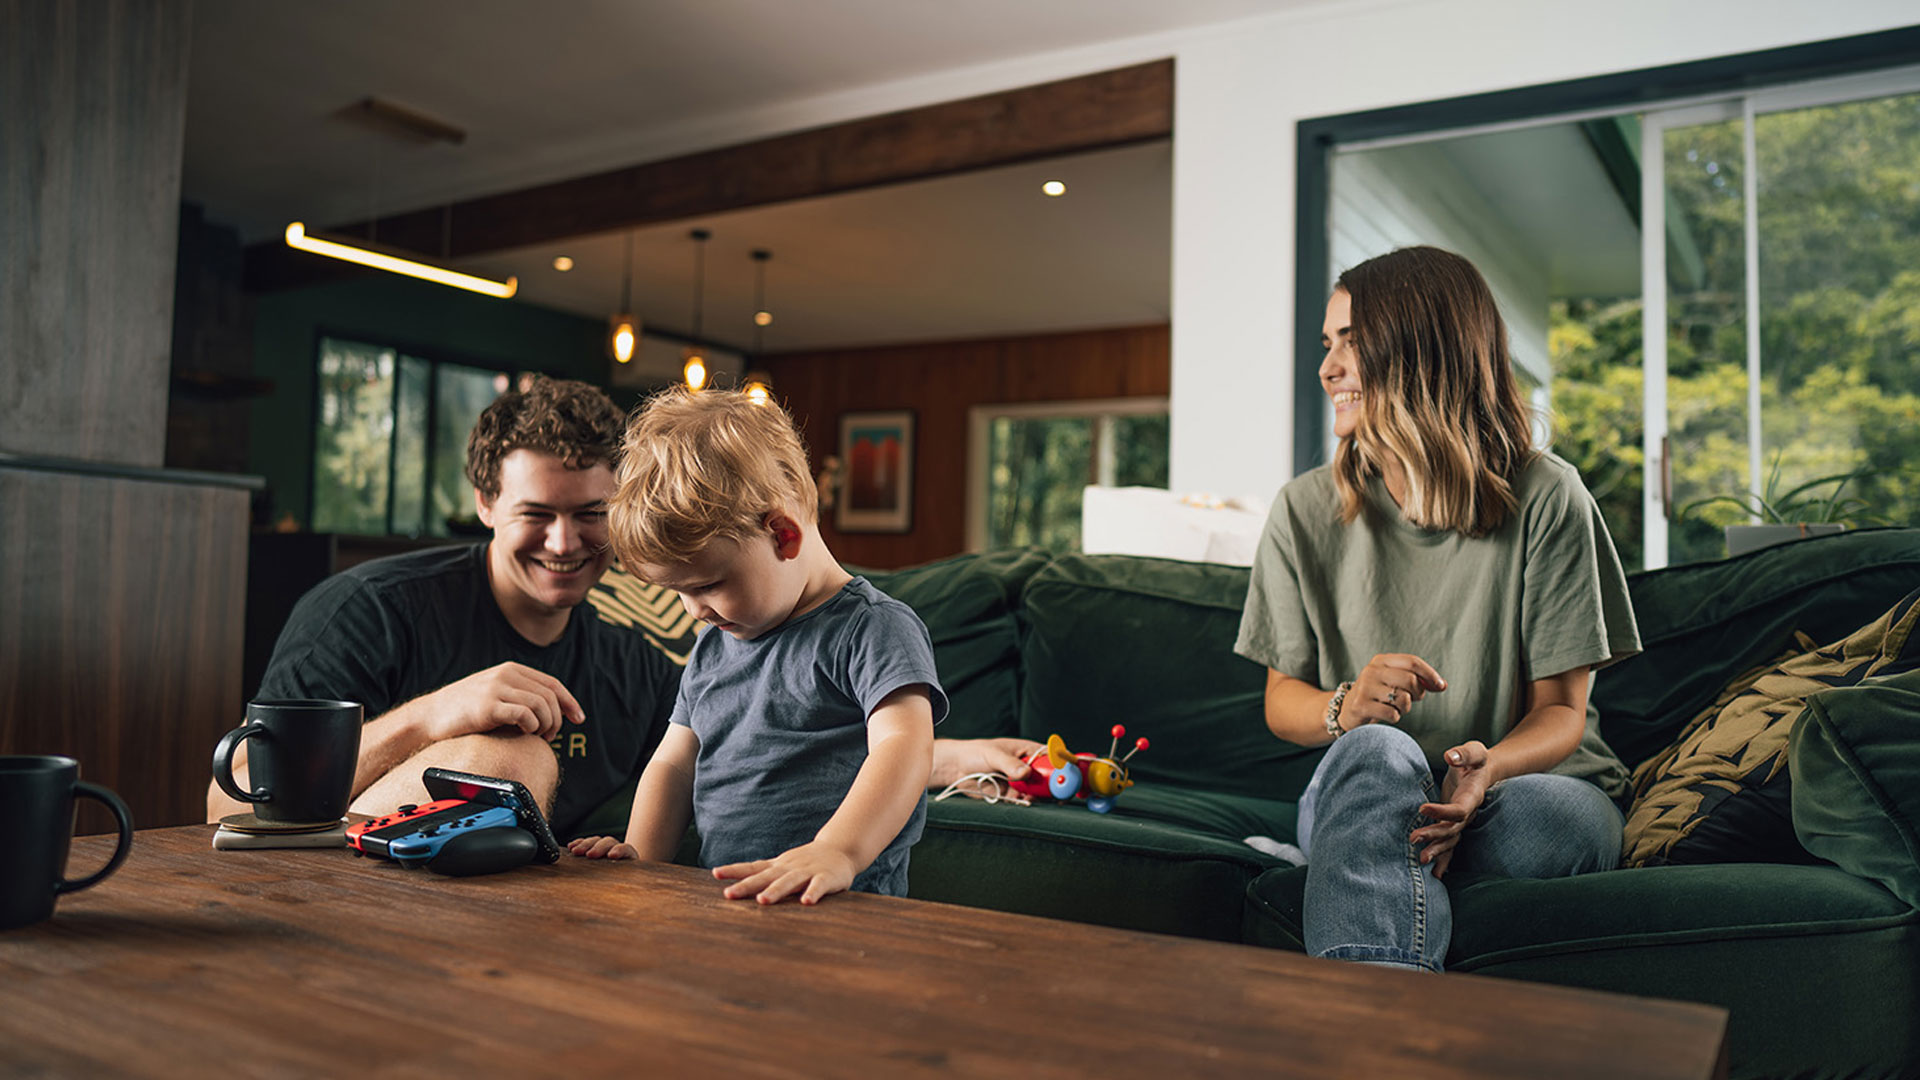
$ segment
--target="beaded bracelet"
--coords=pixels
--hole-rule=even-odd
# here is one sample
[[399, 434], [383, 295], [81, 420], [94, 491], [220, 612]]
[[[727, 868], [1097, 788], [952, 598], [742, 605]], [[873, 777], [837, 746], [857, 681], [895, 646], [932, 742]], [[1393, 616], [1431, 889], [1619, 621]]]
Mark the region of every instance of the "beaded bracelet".
[[1329, 702], [1324, 719], [1328, 734], [1335, 740], [1345, 733], [1346, 729], [1341, 726], [1338, 719], [1340, 709], [1348, 693], [1355, 684], [1349, 680], [1339, 684]]

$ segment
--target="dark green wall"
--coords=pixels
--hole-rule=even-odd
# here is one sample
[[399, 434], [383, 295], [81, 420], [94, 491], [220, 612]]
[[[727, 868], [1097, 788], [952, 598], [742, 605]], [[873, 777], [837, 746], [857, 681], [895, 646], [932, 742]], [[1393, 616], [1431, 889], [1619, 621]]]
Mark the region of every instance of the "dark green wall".
[[308, 522], [316, 349], [322, 334], [393, 345], [416, 356], [480, 366], [531, 370], [606, 385], [605, 323], [513, 300], [500, 300], [403, 277], [380, 275], [298, 290], [253, 296], [254, 374], [273, 381], [274, 391], [254, 401], [250, 421], [248, 471], [266, 478], [273, 520], [290, 510], [304, 527]]

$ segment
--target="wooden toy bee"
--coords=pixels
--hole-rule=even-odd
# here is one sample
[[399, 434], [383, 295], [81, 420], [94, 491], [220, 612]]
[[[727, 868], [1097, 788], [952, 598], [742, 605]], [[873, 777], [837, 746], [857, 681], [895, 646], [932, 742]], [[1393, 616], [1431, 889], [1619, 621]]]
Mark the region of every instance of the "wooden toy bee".
[[1049, 795], [1061, 801], [1083, 798], [1091, 811], [1104, 814], [1111, 810], [1118, 795], [1133, 784], [1126, 763], [1135, 754], [1148, 748], [1149, 740], [1139, 737], [1125, 758], [1117, 757], [1118, 741], [1126, 734], [1124, 726], [1115, 724], [1111, 731], [1114, 742], [1107, 757], [1097, 757], [1090, 753], [1071, 754], [1058, 734], [1050, 736], [1045, 749], [1034, 754], [1027, 760], [1030, 772], [1026, 778], [1009, 781], [1010, 788], [1031, 797]]

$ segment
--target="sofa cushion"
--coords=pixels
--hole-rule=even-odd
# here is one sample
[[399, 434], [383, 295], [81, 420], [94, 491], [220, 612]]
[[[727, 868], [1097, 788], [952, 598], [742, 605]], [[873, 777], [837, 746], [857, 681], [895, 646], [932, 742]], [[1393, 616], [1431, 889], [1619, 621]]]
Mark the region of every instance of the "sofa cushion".
[[1906, 903], [1920, 907], [1920, 672], [1910, 672], [1852, 688], [1824, 693], [1813, 698], [1794, 732], [1790, 748], [1790, 766], [1796, 778], [1791, 810], [1796, 833], [1806, 849], [1847, 871], [1879, 883]]
[[1136, 782], [1289, 801], [1297, 800], [1322, 752], [1281, 741], [1268, 731], [1263, 718], [1264, 668], [1232, 653], [1250, 572], [1246, 568], [1119, 555], [1058, 556], [1028, 582], [1024, 600], [1029, 631], [1023, 651], [1026, 679], [1021, 708], [1021, 733], [1037, 740], [1059, 733], [1071, 751], [1107, 753], [1114, 724], [1124, 725], [1128, 738], [1147, 737], [1152, 745], [1128, 762]]
[[911, 606], [927, 625], [933, 645], [937, 670], [950, 703], [949, 715], [936, 732], [945, 739], [1016, 735], [1020, 686], [1020, 598], [1027, 579], [1048, 562], [1045, 552], [1029, 549], [962, 555], [907, 569], [891, 571], [855, 570], [886, 594]]
[[910, 897], [1125, 928], [1230, 941], [1240, 941], [1243, 899], [1250, 881], [1281, 862], [1238, 842], [1246, 834], [1293, 835], [1293, 804], [1142, 784], [1123, 794], [1111, 814], [1095, 814], [1080, 804], [993, 805], [958, 797], [930, 805], [925, 833], [910, 855]]
[[1783, 544], [1734, 558], [1629, 575], [1629, 586], [1645, 652], [1598, 671], [1593, 688], [1604, 737], [1630, 768], [1671, 744], [1680, 726], [1709, 706], [1734, 673], [1746, 671], [1781, 653], [1800, 630], [1818, 641], [1835, 641], [1880, 615], [1892, 599], [1909, 593], [1920, 578], [1920, 527], [1860, 530]]
[[[1452, 877], [1448, 882], [1455, 923], [1447, 970], [1631, 994], [1696, 1001], [1728, 1008], [1731, 1076], [1847, 1077], [1908, 1075], [1920, 1047], [1920, 914], [1882, 888], [1832, 867], [1763, 864], [1641, 868], [1547, 880]], [[1288, 868], [1264, 873], [1248, 891], [1248, 942], [1300, 950], [1304, 869]]]
[[1742, 677], [1688, 725], [1674, 745], [1644, 762], [1634, 773], [1634, 799], [1626, 820], [1623, 862], [1631, 866], [1730, 861], [1812, 861], [1795, 837], [1789, 803], [1793, 777], [1787, 766], [1789, 736], [1812, 696], [1920, 666], [1920, 635], [1913, 632], [1920, 615], [1920, 592], [1915, 592], [1878, 618], [1834, 644], [1799, 651]]

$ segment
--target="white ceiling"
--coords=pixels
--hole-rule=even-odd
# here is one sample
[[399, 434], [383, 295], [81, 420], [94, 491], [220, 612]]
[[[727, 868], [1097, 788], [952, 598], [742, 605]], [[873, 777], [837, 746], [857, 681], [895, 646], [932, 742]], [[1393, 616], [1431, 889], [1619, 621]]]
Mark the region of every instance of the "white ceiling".
[[[182, 196], [253, 243], [276, 235], [293, 219], [313, 227], [416, 209], [650, 161], [755, 137], [754, 130], [805, 128], [884, 87], [1038, 54], [1083, 48], [1322, 3], [1318, 0], [579, 0], [561, 4], [511, 0], [198, 0], [195, 12]], [[1165, 320], [1168, 311], [1170, 150], [1165, 142], [643, 228], [635, 232], [634, 307], [647, 323], [684, 333], [691, 329], [692, 226], [710, 227], [704, 336], [746, 348], [751, 345], [752, 247], [771, 249], [766, 291], [777, 320], [764, 334], [769, 351], [1023, 333]], [[483, 273], [518, 275], [523, 301], [602, 318], [618, 304], [624, 233], [495, 254], [461, 264]], [[466, 130], [463, 145], [411, 143], [341, 119], [338, 111], [370, 95], [390, 100]], [[1039, 181], [1057, 176], [1070, 184], [1064, 198], [1041, 196]], [[550, 268], [557, 253], [577, 261], [568, 275]]]
[[[691, 333], [696, 251], [690, 228], [709, 229], [701, 337], [754, 352], [754, 248], [768, 250], [764, 296], [775, 321], [762, 332], [767, 351], [1020, 335], [1075, 328], [1143, 324], [1168, 320], [1170, 300], [1170, 146], [1161, 142], [694, 219], [634, 230], [633, 308], [646, 325], [678, 334]], [[518, 275], [518, 299], [602, 318], [619, 308], [627, 234], [618, 232], [462, 260], [461, 268], [496, 279]], [[1069, 185], [1065, 196], [1047, 197], [1040, 185], [1056, 177]], [[573, 258], [575, 268], [563, 274], [552, 267], [557, 254]]]

